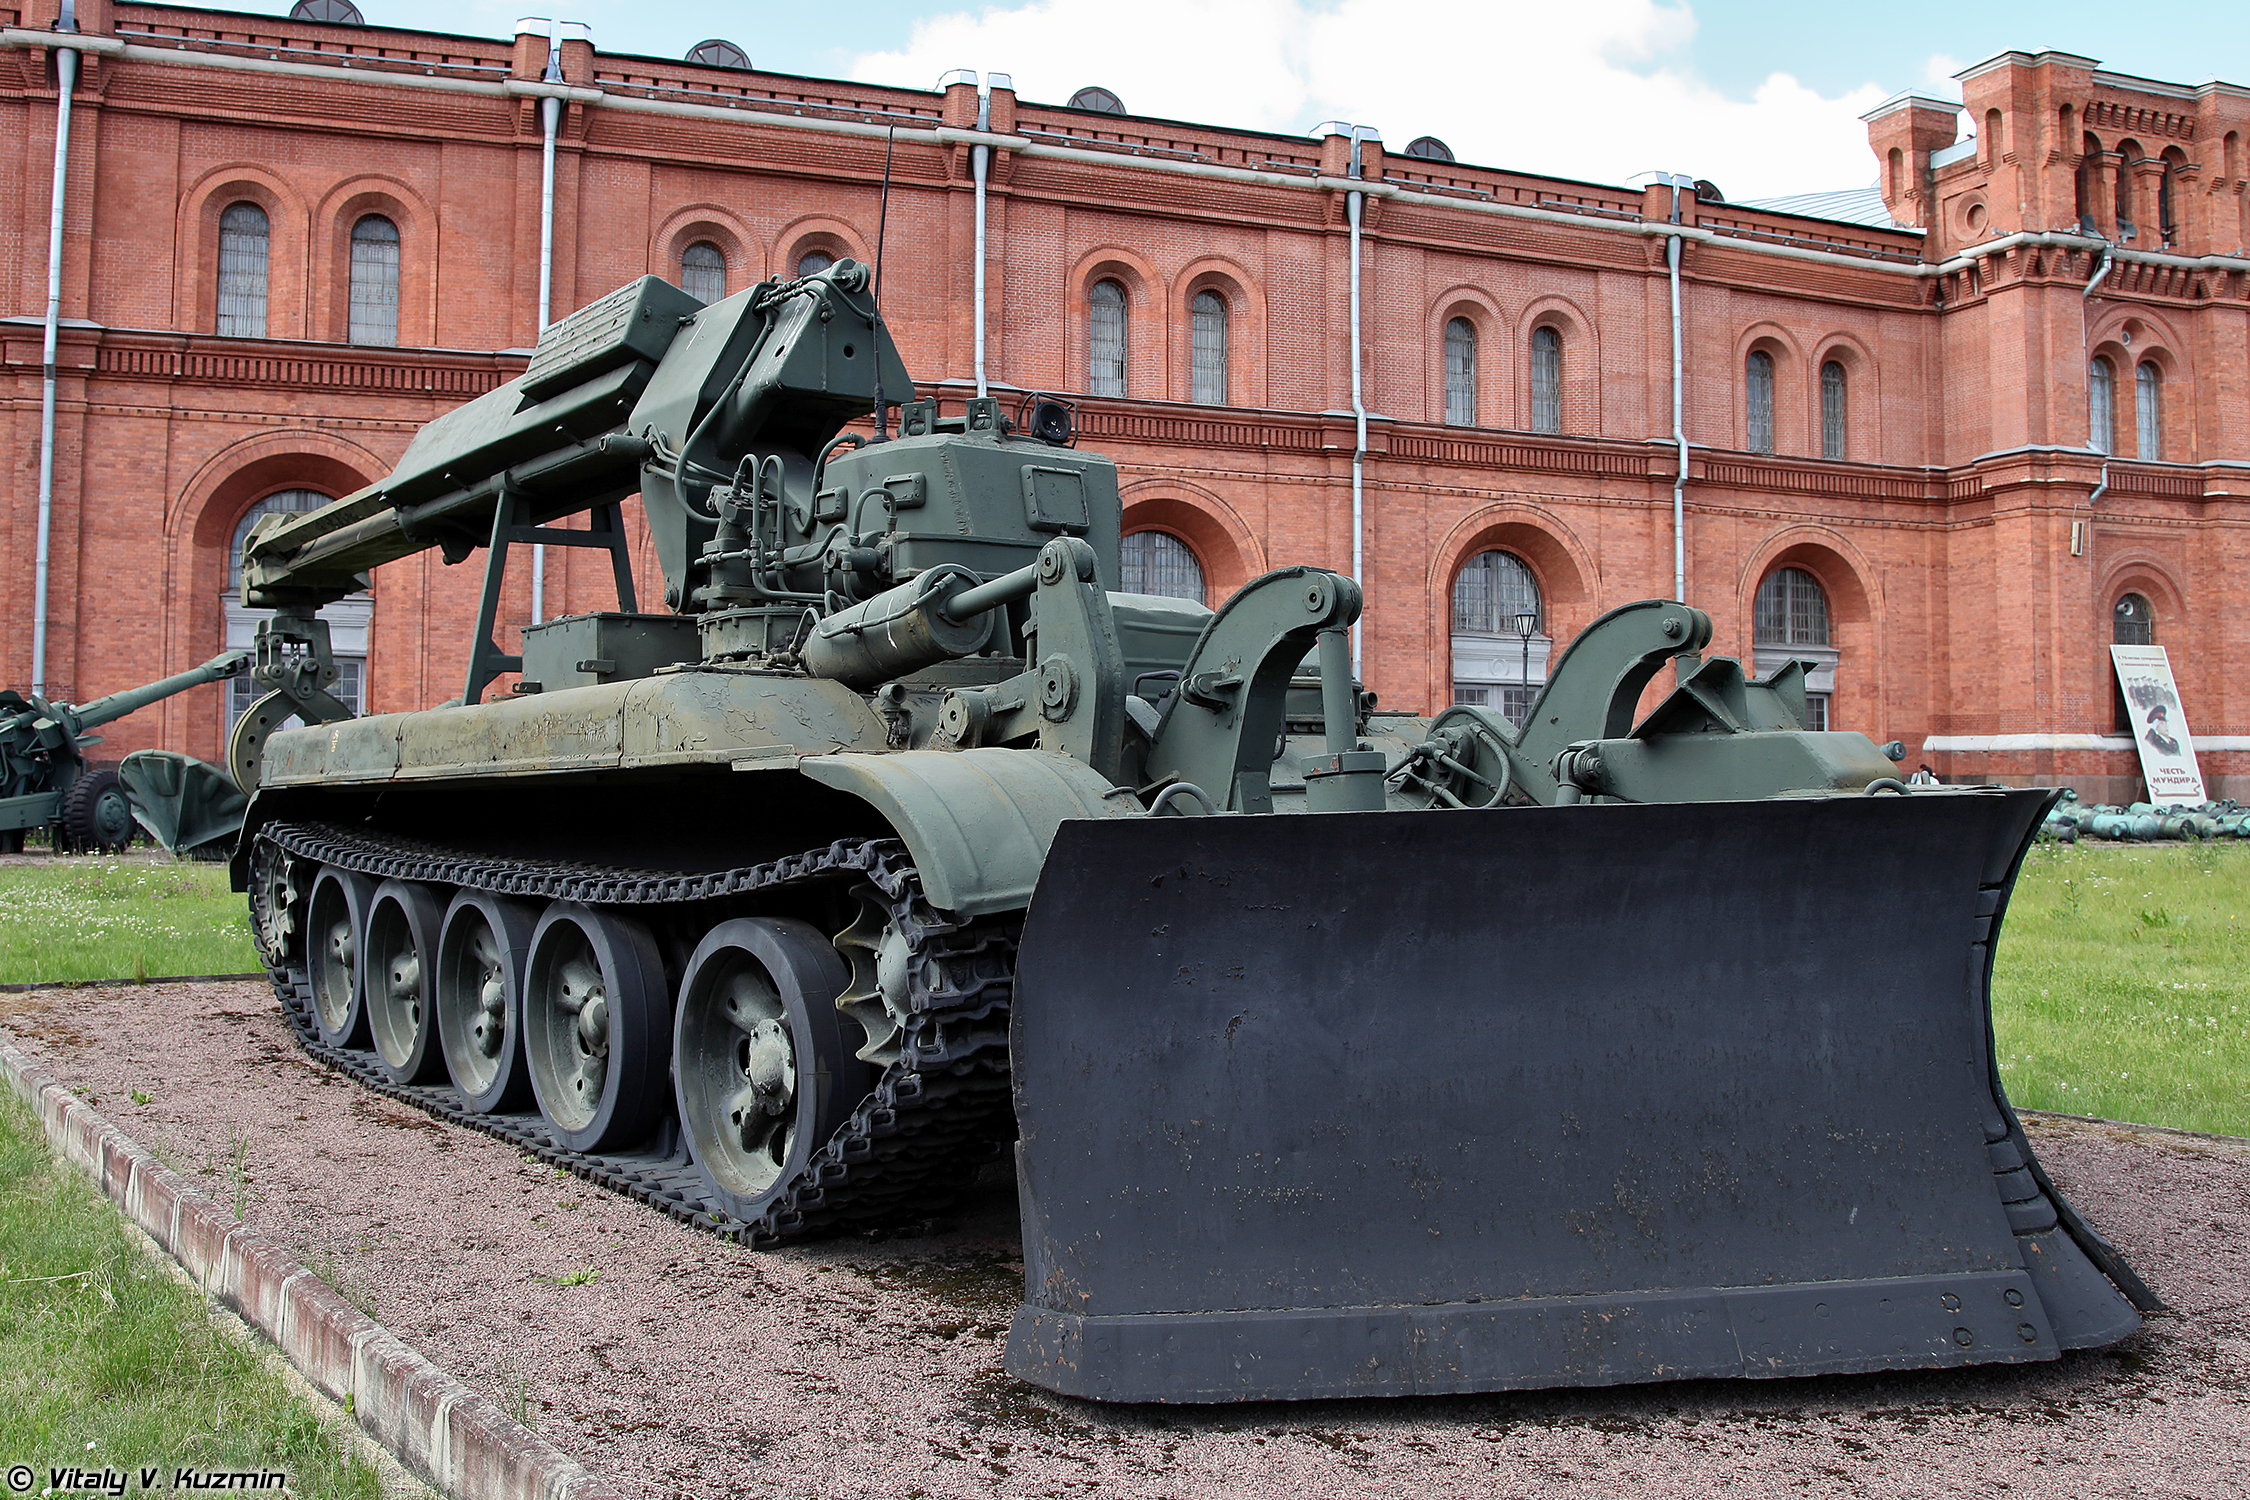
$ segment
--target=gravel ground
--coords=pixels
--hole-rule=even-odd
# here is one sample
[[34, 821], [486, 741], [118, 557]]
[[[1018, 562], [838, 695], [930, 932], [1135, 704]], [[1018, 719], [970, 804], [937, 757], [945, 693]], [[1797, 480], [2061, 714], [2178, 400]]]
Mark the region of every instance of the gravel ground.
[[997, 1187], [934, 1236], [747, 1253], [339, 1079], [298, 1051], [263, 984], [230, 983], [0, 994], [0, 1026], [132, 1135], [326, 1276], [396, 1333], [631, 1492], [653, 1496], [1476, 1496], [1948, 1495], [2237, 1497], [2250, 1482], [2250, 1143], [2042, 1119], [2030, 1131], [2058, 1182], [2177, 1308], [2121, 1347], [2031, 1367], [1767, 1382], [1704, 1382], [1582, 1392], [1194, 1409], [1104, 1408], [1045, 1395], [1006, 1378], [999, 1360], [1021, 1277], [1012, 1193]]

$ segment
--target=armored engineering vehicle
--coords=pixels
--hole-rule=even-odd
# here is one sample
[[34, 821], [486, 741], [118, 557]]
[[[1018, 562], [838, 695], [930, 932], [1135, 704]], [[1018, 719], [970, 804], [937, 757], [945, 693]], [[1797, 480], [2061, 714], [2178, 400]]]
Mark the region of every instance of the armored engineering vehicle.
[[0, 852], [21, 851], [26, 831], [48, 827], [56, 850], [113, 853], [123, 849], [133, 836], [136, 818], [128, 792], [117, 770], [89, 764], [83, 752], [102, 741], [92, 730], [187, 689], [237, 676], [251, 665], [250, 653], [230, 650], [184, 672], [78, 705], [0, 689]]
[[[1997, 1084], [1985, 997], [1994, 933], [2047, 792], [1904, 787], [1863, 735], [1808, 732], [1799, 666], [1754, 681], [1707, 646], [1710, 619], [1676, 600], [1632, 603], [1595, 621], [1560, 659], [1524, 728], [1469, 706], [1428, 719], [1380, 712], [1350, 670], [1359, 585], [1316, 566], [1268, 572], [1216, 608], [1120, 592], [1116, 469], [1072, 442], [1065, 409], [905, 400], [912, 388], [855, 262], [704, 305], [647, 277], [549, 329], [523, 376], [425, 427], [390, 476], [315, 513], [264, 519], [244, 544], [243, 602], [272, 610], [229, 761], [252, 798], [235, 869], [284, 1006], [309, 1048], [377, 1086], [753, 1244], [926, 1220], [1014, 1137], [1028, 1281], [1007, 1367], [1052, 1389], [1110, 1400], [1218, 1401], [2037, 1360], [2126, 1336], [2154, 1298], [2048, 1184]], [[461, 699], [423, 712], [346, 716], [315, 609], [364, 586], [368, 568], [431, 546], [485, 570]], [[618, 608], [532, 625], [509, 653], [495, 635], [511, 545], [544, 542], [606, 553]], [[667, 608], [640, 611], [622, 503], [638, 492]]]

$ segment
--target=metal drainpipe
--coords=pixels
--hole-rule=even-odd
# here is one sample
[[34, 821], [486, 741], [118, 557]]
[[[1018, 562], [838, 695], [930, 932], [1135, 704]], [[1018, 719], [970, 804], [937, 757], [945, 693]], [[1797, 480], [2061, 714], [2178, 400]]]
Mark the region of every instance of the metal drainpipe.
[[[1677, 454], [1677, 468], [1672, 500], [1674, 599], [1685, 602], [1684, 496], [1689, 466], [1689, 449], [1684, 427], [1684, 372], [1682, 338], [1682, 292], [1680, 275], [1683, 239], [1675, 234], [1666, 240], [1670, 293], [1672, 408], [1672, 425]], [[1673, 175], [1669, 180], [1672, 198], [1670, 222], [1681, 223], [1680, 190], [1683, 185], [1692, 188], [1693, 179]]]
[[[974, 265], [973, 269], [974, 369], [976, 393], [980, 398], [988, 395], [986, 368], [987, 227], [986, 194], [990, 148], [980, 144], [971, 151], [974, 183]], [[978, 131], [989, 131], [990, 111], [990, 91], [994, 77], [1009, 76], [988, 74], [980, 81], [977, 126]]]
[[[44, 324], [40, 464], [38, 486], [35, 555], [35, 582], [31, 690], [36, 697], [44, 694], [55, 457], [55, 420], [64, 215], [71, 108], [79, 61], [79, 51], [64, 47], [56, 52], [59, 81], [52, 180], [47, 271], [47, 295]], [[76, 32], [73, 0], [64, 0], [56, 30]]]
[[[2090, 300], [2096, 289], [2112, 270], [2111, 248], [2105, 244], [2102, 250], [2100, 265], [2082, 292], [2082, 365], [2088, 369], [2090, 379]], [[2088, 510], [2102, 498], [2109, 486], [2110, 453], [2102, 447], [2103, 461], [2097, 486], [2085, 502]], [[2112, 424], [2114, 428], [2115, 402], [2115, 386], [2113, 381], [2112, 394]], [[2089, 447], [2094, 446], [2089, 414]]]
[[[1363, 467], [1367, 444], [1367, 414], [1363, 399], [1362, 354], [1362, 293], [1361, 238], [1364, 193], [1356, 191], [1347, 194], [1347, 213], [1349, 228], [1350, 385], [1355, 434], [1351, 473], [1352, 574], [1365, 596], [1369, 586], [1364, 569], [1364, 520]], [[1349, 177], [1357, 181], [1362, 175], [1361, 142], [1377, 134], [1372, 128], [1355, 125], [1352, 129]], [[1355, 620], [1351, 633], [1351, 664], [1354, 679], [1363, 683], [1361, 622]]]
[[[538, 328], [543, 335], [551, 320], [555, 156], [562, 100], [548, 96], [541, 101], [543, 135], [540, 262], [539, 267]], [[531, 585], [531, 624], [544, 623], [545, 581], [545, 545], [535, 543], [532, 554]], [[563, 81], [559, 61], [559, 24], [550, 20], [550, 53], [542, 81], [556, 84]]]

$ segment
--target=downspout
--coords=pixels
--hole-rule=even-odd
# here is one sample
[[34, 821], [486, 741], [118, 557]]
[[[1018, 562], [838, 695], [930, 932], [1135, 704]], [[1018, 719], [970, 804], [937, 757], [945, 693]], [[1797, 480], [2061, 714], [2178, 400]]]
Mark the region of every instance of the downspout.
[[[2090, 371], [2090, 303], [2092, 295], [2113, 268], [2111, 247], [2106, 244], [2102, 248], [2100, 264], [2082, 293], [2082, 366]], [[2106, 448], [2101, 449], [2103, 459], [2098, 485], [2085, 502], [2089, 511], [2105, 494], [2109, 486], [2110, 453]], [[2089, 447], [2094, 444], [2089, 410]], [[2112, 423], [2114, 427], [2115, 388], [2113, 383], [2112, 394], [2113, 402]]]
[[[61, 271], [71, 108], [80, 52], [68, 47], [55, 51], [59, 79], [52, 177], [47, 270], [47, 290], [42, 347], [43, 373], [35, 553], [35, 573], [31, 692], [36, 696], [44, 696], [55, 457], [58, 339], [61, 298]], [[74, 0], [63, 0], [56, 30], [76, 33]]]
[[[1682, 290], [1681, 283], [1682, 237], [1676, 234], [1667, 238], [1667, 257], [1670, 293], [1672, 428], [1677, 455], [1677, 469], [1672, 497], [1673, 599], [1685, 602], [1684, 494], [1689, 470], [1689, 447], [1684, 428], [1684, 374], [1682, 332]], [[1671, 200], [1670, 223], [1681, 224], [1680, 190], [1683, 185], [1692, 188], [1693, 178], [1670, 176]]]
[[[1351, 405], [1356, 427], [1351, 469], [1351, 517], [1352, 539], [1351, 574], [1365, 596], [1368, 586], [1364, 568], [1364, 511], [1363, 472], [1367, 443], [1367, 413], [1363, 399], [1362, 352], [1362, 287], [1361, 242], [1364, 192], [1351, 191], [1346, 199], [1349, 234], [1349, 331]], [[1362, 178], [1362, 141], [1375, 133], [1370, 127], [1352, 126], [1349, 177], [1356, 181]], [[1355, 619], [1351, 634], [1351, 667], [1354, 680], [1364, 683], [1361, 623]]]
[[[988, 396], [986, 368], [987, 227], [986, 195], [990, 148], [980, 143], [972, 150], [972, 167], [974, 183], [974, 265], [973, 269], [974, 375], [977, 397]], [[986, 75], [979, 87], [977, 129], [982, 133], [990, 130], [990, 90], [993, 78], [1008, 75]]]
[[[543, 136], [538, 314], [538, 327], [542, 335], [551, 321], [555, 156], [562, 101], [551, 94], [541, 100]], [[545, 581], [545, 545], [533, 544], [531, 574], [531, 624], [544, 623]], [[550, 20], [550, 52], [542, 81], [553, 85], [563, 81], [559, 61], [559, 25]]]

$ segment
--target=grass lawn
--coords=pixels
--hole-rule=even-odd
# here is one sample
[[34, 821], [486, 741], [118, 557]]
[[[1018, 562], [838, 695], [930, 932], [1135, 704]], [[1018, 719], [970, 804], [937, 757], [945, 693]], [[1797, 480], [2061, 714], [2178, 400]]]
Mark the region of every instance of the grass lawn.
[[1996, 963], [1993, 1007], [2001, 1070], [2009, 1096], [2017, 1105], [2235, 1135], [2250, 1135], [2250, 846], [2217, 844], [2038, 845], [2028, 858], [2005, 920]]
[[379, 1479], [306, 1404], [290, 1395], [263, 1359], [219, 1330], [200, 1295], [173, 1278], [139, 1243], [83, 1174], [53, 1158], [35, 1116], [13, 1092], [0, 1087], [0, 1461], [32, 1467], [35, 1491], [46, 1488], [52, 1467], [119, 1470], [162, 1469], [156, 1488], [169, 1488], [175, 1469], [287, 1471], [290, 1495], [381, 1498]]
[[245, 898], [228, 890], [225, 865], [184, 862], [138, 854], [114, 857], [70, 857], [0, 867], [0, 983], [254, 972], [260, 968], [251, 940]]

